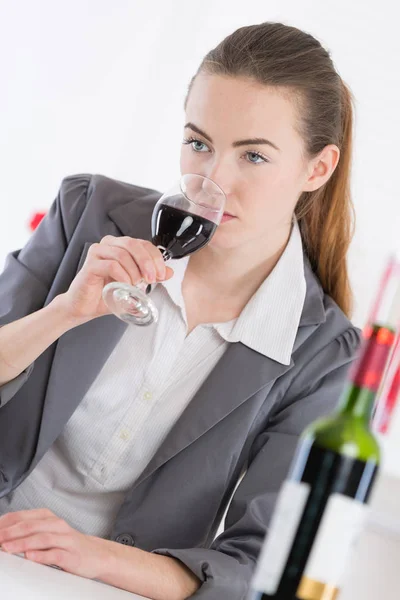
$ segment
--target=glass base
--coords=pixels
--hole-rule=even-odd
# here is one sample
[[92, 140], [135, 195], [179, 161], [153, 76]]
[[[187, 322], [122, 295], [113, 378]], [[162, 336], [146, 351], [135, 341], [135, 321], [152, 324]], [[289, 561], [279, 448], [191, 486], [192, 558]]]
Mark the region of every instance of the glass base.
[[149, 296], [139, 287], [117, 282], [113, 282], [106, 285], [103, 290], [102, 296], [105, 303], [115, 316], [127, 323], [142, 326], [156, 323], [158, 319], [158, 311], [155, 305]]

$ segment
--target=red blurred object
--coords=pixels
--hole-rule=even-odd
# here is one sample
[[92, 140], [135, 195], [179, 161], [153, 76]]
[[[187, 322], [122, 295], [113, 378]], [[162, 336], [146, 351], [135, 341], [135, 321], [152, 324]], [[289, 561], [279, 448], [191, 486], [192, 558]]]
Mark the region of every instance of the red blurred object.
[[32, 217], [30, 221], [29, 222], [29, 227], [31, 231], [34, 231], [38, 226], [47, 213], [45, 212], [36, 212]]

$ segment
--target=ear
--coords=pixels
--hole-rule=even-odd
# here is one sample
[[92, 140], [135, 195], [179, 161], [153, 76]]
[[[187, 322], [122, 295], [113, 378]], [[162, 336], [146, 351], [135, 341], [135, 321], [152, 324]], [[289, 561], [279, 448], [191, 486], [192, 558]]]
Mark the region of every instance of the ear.
[[324, 147], [324, 149], [315, 157], [309, 163], [307, 178], [303, 187], [303, 191], [314, 191], [318, 189], [327, 182], [333, 173], [339, 161], [340, 155], [340, 150], [336, 145], [332, 144]]

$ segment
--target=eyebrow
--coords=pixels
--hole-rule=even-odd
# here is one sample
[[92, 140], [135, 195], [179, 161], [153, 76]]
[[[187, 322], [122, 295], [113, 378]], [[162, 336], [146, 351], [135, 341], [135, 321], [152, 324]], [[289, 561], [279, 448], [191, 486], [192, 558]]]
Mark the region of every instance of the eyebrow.
[[[232, 147], [238, 147], [246, 145], [260, 145], [264, 144], [268, 145], [272, 147], [278, 151], [280, 150], [274, 143], [267, 139], [263, 138], [257, 138], [250, 138], [233, 142]], [[203, 137], [211, 143], [213, 143], [211, 137], [194, 124], [190, 122], [185, 124], [185, 129], [188, 128], [197, 133]]]

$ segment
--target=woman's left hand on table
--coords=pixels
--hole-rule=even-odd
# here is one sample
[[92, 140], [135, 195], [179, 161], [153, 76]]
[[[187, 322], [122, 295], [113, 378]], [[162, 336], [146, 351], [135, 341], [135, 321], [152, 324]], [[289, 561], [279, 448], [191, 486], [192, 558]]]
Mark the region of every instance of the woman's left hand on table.
[[74, 529], [48, 509], [35, 509], [8, 513], [0, 517], [0, 544], [3, 551], [14, 554], [24, 553], [26, 558], [32, 561], [48, 565], [54, 565], [68, 572], [91, 579], [99, 578], [107, 568], [109, 561], [113, 560], [117, 544], [97, 537], [86, 535]]

